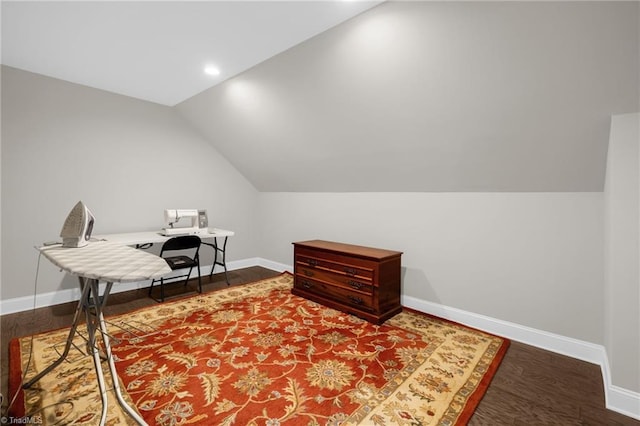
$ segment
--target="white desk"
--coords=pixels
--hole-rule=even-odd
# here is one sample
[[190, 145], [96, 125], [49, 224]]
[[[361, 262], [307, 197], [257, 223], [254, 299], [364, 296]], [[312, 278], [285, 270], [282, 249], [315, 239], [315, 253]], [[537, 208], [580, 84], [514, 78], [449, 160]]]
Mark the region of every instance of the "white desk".
[[[81, 311], [85, 312], [87, 332], [88, 348], [92, 354], [103, 406], [100, 423], [103, 426], [106, 421], [108, 402], [99, 349], [96, 340], [96, 330], [101, 333], [105, 353], [113, 383], [113, 387], [120, 405], [139, 425], [146, 425], [145, 421], [125, 402], [120, 390], [117, 373], [111, 350], [108, 333], [102, 310], [105, 305], [114, 282], [131, 282], [157, 278], [172, 272], [166, 262], [158, 256], [120, 244], [103, 241], [94, 241], [82, 248], [64, 248], [60, 245], [38, 248], [43, 256], [69, 274], [78, 276], [82, 293], [75, 312], [73, 321], [65, 348], [60, 358], [22, 386], [27, 389], [42, 377], [51, 371], [65, 359], [73, 343], [73, 339], [80, 321]], [[98, 281], [107, 282], [102, 298], [99, 293]]]
[[[158, 231], [148, 231], [146, 232], [136, 232], [113, 234], [94, 235], [94, 239], [102, 240], [143, 249], [151, 247], [155, 243], [163, 243], [173, 236], [164, 236]], [[235, 232], [216, 228], [209, 228], [207, 233], [198, 235], [202, 240], [214, 240], [210, 243], [205, 241], [201, 243], [214, 249], [214, 261], [209, 276], [211, 277], [214, 271], [216, 265], [223, 266], [226, 281], [229, 286], [229, 282], [226, 264], [226, 246], [228, 238], [235, 235]], [[224, 238], [220, 245], [217, 238]], [[221, 260], [217, 259], [220, 254]]]
[[[112, 234], [94, 235], [93, 238], [121, 244], [129, 246], [143, 246], [148, 244], [163, 243], [173, 236], [164, 236], [158, 231], [146, 231], [144, 232], [136, 232]], [[229, 231], [216, 228], [210, 228], [208, 233], [197, 235], [202, 239], [214, 239], [218, 237], [222, 237], [226, 238], [234, 235], [234, 231]]]

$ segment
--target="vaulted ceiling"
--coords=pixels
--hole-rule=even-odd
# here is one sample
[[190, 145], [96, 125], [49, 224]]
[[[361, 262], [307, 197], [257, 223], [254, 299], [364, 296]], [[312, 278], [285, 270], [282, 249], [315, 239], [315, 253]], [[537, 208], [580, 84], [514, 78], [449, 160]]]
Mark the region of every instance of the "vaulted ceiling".
[[[610, 115], [640, 110], [639, 57], [639, 3], [631, 2], [390, 2], [378, 5], [344, 22], [287, 49], [266, 51], [263, 60], [215, 85], [189, 89], [198, 93], [174, 107], [261, 191], [599, 191], [603, 189]], [[155, 47], [153, 37], [140, 34], [139, 58], [131, 63], [130, 81], [142, 85], [149, 76], [136, 72], [151, 61], [144, 51], [147, 43], [167, 55], [177, 54], [184, 45], [180, 32], [171, 31], [171, 41]], [[127, 43], [114, 28], [101, 28], [114, 38], [105, 57]], [[242, 31], [258, 38], [279, 30], [249, 26]], [[249, 5], [266, 9], [281, 7], [279, 3], [261, 2]], [[83, 25], [79, 35], [89, 30]], [[3, 62], [5, 38], [3, 27]]]
[[603, 189], [610, 115], [638, 110], [639, 86], [638, 3], [582, 2], [388, 2], [369, 11], [179, 105], [178, 109], [260, 189], [271, 191], [599, 191]]
[[[2, 0], [2, 63], [16, 68], [166, 105], [174, 105], [259, 63], [378, 4], [381, 0], [349, 1], [54, 1], [10, 1]], [[221, 74], [214, 76], [207, 75], [202, 71], [208, 64], [217, 67]]]

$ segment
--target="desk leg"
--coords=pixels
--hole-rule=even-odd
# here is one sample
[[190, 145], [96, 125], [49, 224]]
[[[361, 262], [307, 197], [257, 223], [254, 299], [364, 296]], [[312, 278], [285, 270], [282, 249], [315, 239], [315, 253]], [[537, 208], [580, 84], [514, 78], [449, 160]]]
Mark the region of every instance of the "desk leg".
[[[228, 237], [224, 237], [224, 240], [222, 248], [219, 247], [217, 241], [217, 237], [214, 237], [214, 241], [213, 244], [203, 242], [203, 244], [207, 245], [212, 247], [214, 251], [214, 260], [210, 274], [210, 279], [213, 274], [216, 265], [223, 266], [225, 274], [225, 278], [227, 285], [230, 285], [228, 275], [226, 264], [226, 248]], [[222, 261], [220, 263], [218, 260], [218, 252], [220, 252], [222, 257]]]

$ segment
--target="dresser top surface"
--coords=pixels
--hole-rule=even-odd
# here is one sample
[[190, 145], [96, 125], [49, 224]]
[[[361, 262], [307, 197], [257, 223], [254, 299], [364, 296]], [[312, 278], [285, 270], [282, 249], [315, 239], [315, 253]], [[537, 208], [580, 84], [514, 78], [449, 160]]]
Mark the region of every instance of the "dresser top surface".
[[349, 254], [355, 256], [380, 260], [393, 257], [401, 256], [402, 252], [376, 248], [349, 244], [322, 240], [311, 240], [307, 241], [293, 242], [294, 247], [304, 247], [332, 252]]

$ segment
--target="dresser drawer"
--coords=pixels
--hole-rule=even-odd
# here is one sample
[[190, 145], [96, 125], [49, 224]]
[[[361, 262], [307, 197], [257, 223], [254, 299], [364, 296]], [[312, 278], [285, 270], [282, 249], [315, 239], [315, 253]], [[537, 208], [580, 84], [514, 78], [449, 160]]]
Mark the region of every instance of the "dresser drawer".
[[313, 256], [305, 255], [298, 255], [295, 259], [297, 266], [304, 266], [321, 271], [332, 272], [343, 276], [350, 277], [371, 282], [374, 278], [374, 269], [359, 265], [355, 265], [351, 263], [344, 263], [335, 261], [331, 261]]
[[306, 278], [321, 281], [341, 287], [342, 287], [348, 290], [354, 290], [369, 294], [373, 294], [373, 287], [370, 280], [353, 277], [321, 269], [298, 264], [296, 267], [296, 272], [300, 278]]
[[334, 285], [304, 277], [297, 276], [295, 280], [295, 286], [301, 290], [310, 293], [316, 294], [325, 298], [329, 298], [343, 304], [351, 306], [360, 309], [373, 310], [373, 294], [361, 292]]

